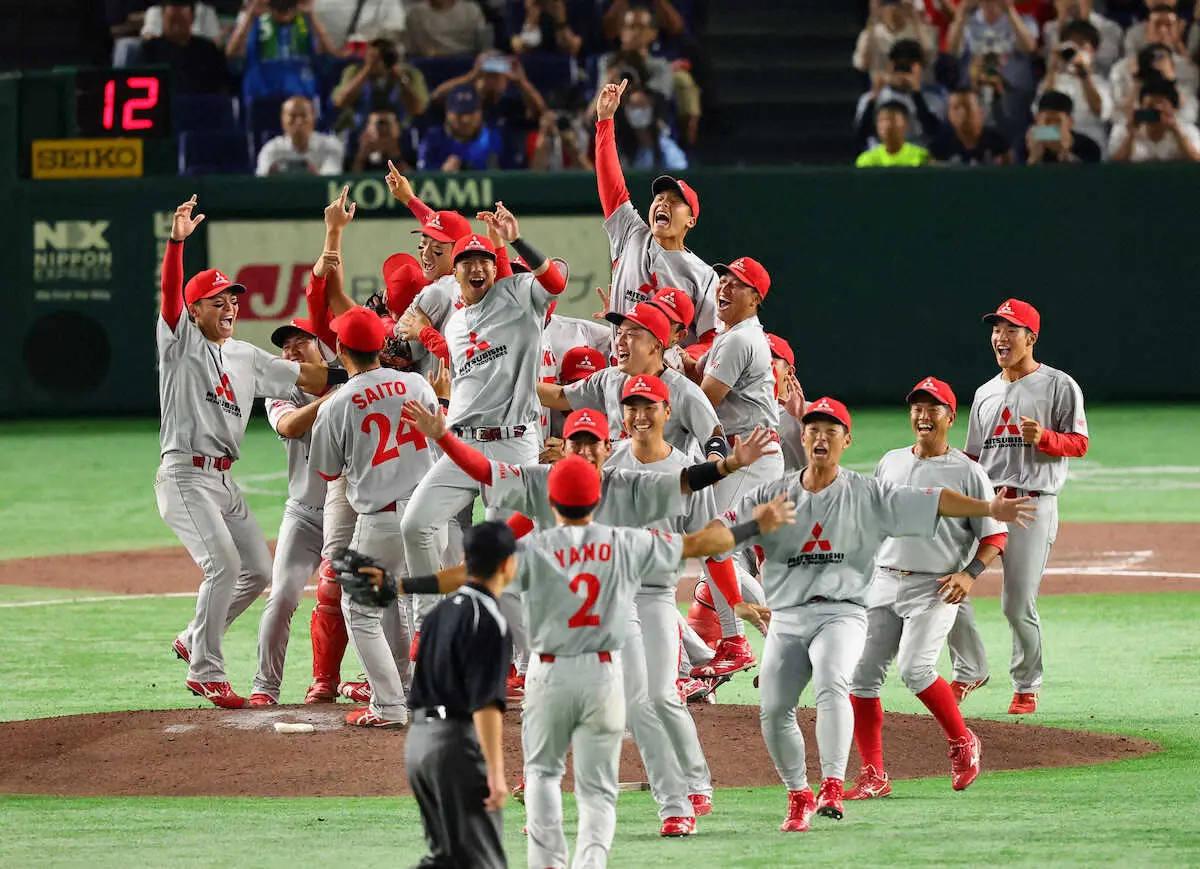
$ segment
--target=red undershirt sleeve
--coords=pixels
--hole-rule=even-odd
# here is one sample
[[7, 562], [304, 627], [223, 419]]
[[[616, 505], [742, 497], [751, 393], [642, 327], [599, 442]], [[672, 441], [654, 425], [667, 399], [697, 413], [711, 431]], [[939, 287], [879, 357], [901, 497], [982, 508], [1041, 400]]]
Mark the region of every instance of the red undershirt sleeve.
[[992, 545], [997, 547], [1002, 554], [1006, 546], [1007, 532], [1002, 532], [985, 537], [980, 540], [979, 546]]
[[510, 257], [506, 246], [502, 245], [496, 250], [496, 265], [497, 279], [505, 278], [513, 275], [513, 271]]
[[532, 520], [519, 512], [511, 515], [507, 521], [507, 523], [517, 539], [519, 539], [531, 532], [534, 528], [534, 524]]
[[731, 607], [743, 601], [738, 580], [731, 560], [727, 559], [719, 560], [708, 558], [705, 563], [711, 577], [721, 595]]
[[317, 336], [328, 348], [336, 350], [337, 345], [336, 336], [330, 328], [330, 313], [327, 302], [326, 291], [326, 278], [317, 276], [310, 273], [310, 279], [305, 293], [309, 316]]
[[442, 335], [431, 325], [423, 328], [417, 338], [425, 348], [449, 367], [450, 362], [447, 343]]
[[552, 260], [548, 260], [548, 268], [539, 275], [536, 276], [541, 286], [553, 295], [558, 295], [562, 293], [566, 286], [566, 280], [557, 266]]
[[1040, 440], [1037, 446], [1038, 450], [1047, 455], [1055, 457], [1071, 457], [1076, 458], [1084, 456], [1088, 450], [1088, 436], [1079, 433], [1063, 432], [1056, 432], [1044, 429]]
[[599, 194], [605, 219], [609, 218], [615, 210], [630, 198], [621, 167], [615, 142], [614, 123], [612, 119], [597, 121], [595, 147], [596, 156], [595, 163]]
[[419, 223], [423, 224], [428, 215], [434, 211], [414, 195], [407, 205], [410, 211]]
[[161, 316], [173, 332], [176, 328], [182, 315], [184, 306], [183, 287], [183, 242], [168, 241], [165, 250], [161, 273]]
[[475, 481], [485, 485], [490, 485], [492, 481], [491, 461], [485, 456], [472, 447], [458, 439], [453, 433], [448, 431], [436, 441], [438, 445], [443, 451], [455, 464]]

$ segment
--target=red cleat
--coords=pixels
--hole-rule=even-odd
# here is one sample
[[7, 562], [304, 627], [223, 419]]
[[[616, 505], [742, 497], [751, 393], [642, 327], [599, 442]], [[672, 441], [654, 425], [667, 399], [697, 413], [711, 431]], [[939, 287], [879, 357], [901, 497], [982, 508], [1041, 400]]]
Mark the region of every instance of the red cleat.
[[406, 713], [401, 720], [384, 719], [376, 714], [369, 708], [355, 710], [346, 717], [346, 723], [353, 726], [381, 729], [393, 729], [406, 727], [409, 718]]
[[189, 680], [184, 683], [188, 689], [195, 695], [210, 701], [217, 707], [229, 709], [245, 708], [248, 704], [246, 699], [236, 694], [233, 690], [229, 682], [210, 682], [202, 683]]
[[410, 644], [409, 657], [410, 662], [416, 662], [418, 652], [420, 635], [420, 631], [416, 631]]
[[745, 636], [723, 638], [717, 645], [715, 657], [706, 665], [692, 669], [690, 676], [699, 678], [729, 675], [749, 669], [755, 665], [756, 659]]
[[702, 702], [712, 690], [712, 685], [708, 681], [690, 678], [677, 679], [676, 687], [679, 697], [685, 703]]
[[820, 786], [817, 798], [817, 814], [836, 820], [840, 820], [844, 817], [843, 804], [843, 780], [834, 778], [824, 778]]
[[695, 794], [689, 794], [689, 800], [693, 807], [694, 813], [696, 817], [705, 816], [712, 813], [712, 798], [706, 795], [693, 793]]
[[264, 693], [252, 693], [249, 698], [248, 705], [252, 707], [257, 707], [274, 706], [278, 705], [278, 701], [274, 698]]
[[869, 764], [863, 767], [857, 780], [851, 789], [844, 793], [844, 800], [863, 800], [873, 798], [890, 796], [891, 791], [890, 780], [885, 772], [877, 771], [874, 766]]
[[338, 685], [337, 693], [341, 696], [345, 697], [353, 701], [363, 703], [370, 703], [372, 698], [372, 692], [369, 684], [365, 681], [357, 681], [353, 682], [345, 681]]
[[525, 785], [523, 777], [512, 790], [512, 796], [516, 802], [521, 803], [523, 806], [525, 799]]
[[950, 749], [949, 756], [951, 761], [952, 783], [953, 790], [959, 791], [967, 788], [978, 776], [981, 770], [981, 742], [975, 733], [969, 730], [967, 737], [957, 740], [950, 740]]
[[333, 683], [322, 680], [315, 680], [306, 693], [304, 700], [304, 704], [331, 703], [335, 702], [338, 695], [337, 686]]
[[1015, 694], [1008, 710], [1008, 714], [1015, 715], [1033, 714], [1036, 710], [1038, 697], [1037, 693], [1027, 693], [1019, 692]]
[[662, 822], [659, 833], [660, 837], [683, 837], [695, 834], [696, 830], [696, 823], [694, 817], [669, 817]]
[[507, 702], [514, 704], [522, 703], [525, 695], [525, 676], [517, 673], [514, 667], [507, 678]]
[[186, 663], [190, 664], [190, 650], [185, 646], [181, 640], [177, 637], [173, 642], [172, 648], [174, 653], [178, 659], [182, 660]]
[[780, 830], [786, 832], [804, 832], [810, 829], [810, 821], [816, 809], [816, 799], [810, 787], [802, 790], [788, 792], [788, 798], [789, 802], [787, 814], [784, 821], [780, 826]]
[[968, 682], [956, 681], [951, 682], [950, 687], [956, 703], [961, 704], [966, 697], [989, 682], [990, 677], [985, 677], [982, 679]]

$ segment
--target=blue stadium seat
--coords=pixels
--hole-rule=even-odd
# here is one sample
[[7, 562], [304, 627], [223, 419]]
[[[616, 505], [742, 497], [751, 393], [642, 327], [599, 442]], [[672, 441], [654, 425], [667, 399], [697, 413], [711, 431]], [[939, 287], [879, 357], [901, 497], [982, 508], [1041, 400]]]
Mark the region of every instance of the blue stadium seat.
[[256, 100], [250, 105], [248, 115], [248, 131], [253, 138], [255, 151], [259, 148], [268, 140], [282, 133], [281, 118], [281, 108], [286, 99], [282, 97], [264, 97]]
[[440, 84], [450, 79], [465, 74], [474, 67], [475, 57], [470, 55], [461, 56], [438, 58], [418, 58], [411, 61], [425, 76], [427, 85], [430, 91], [434, 90]]
[[180, 175], [224, 174], [249, 174], [253, 172], [252, 152], [248, 136], [240, 131], [192, 131], [183, 133], [179, 139], [178, 162]]
[[238, 130], [238, 113], [235, 99], [229, 95], [209, 94], [178, 94], [172, 98], [172, 118], [176, 132]]
[[532, 54], [521, 57], [521, 61], [530, 82], [544, 96], [566, 87], [574, 81], [578, 69], [574, 58], [567, 55], [545, 54]]

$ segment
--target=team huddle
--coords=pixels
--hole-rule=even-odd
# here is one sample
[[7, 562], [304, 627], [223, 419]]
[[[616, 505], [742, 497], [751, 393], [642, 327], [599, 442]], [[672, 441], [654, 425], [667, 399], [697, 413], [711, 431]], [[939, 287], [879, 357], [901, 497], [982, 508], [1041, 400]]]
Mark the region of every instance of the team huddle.
[[[319, 578], [311, 625], [314, 676], [305, 703], [357, 702], [347, 725], [387, 729], [407, 726], [424, 619], [459, 596], [445, 571], [459, 565], [476, 498], [519, 539], [512, 583], [487, 603], [513, 646], [505, 702], [520, 705], [529, 867], [567, 867], [561, 793], [567, 750], [572, 747], [579, 819], [573, 867], [605, 866], [615, 833], [620, 745], [626, 727], [639, 749], [664, 836], [687, 836], [714, 807], [712, 781], [688, 703], [710, 701], [729, 678], [757, 666], [762, 738], [789, 795], [783, 831], [806, 831], [814, 815], [840, 820], [845, 801], [885, 796], [892, 791], [883, 758], [880, 690], [891, 662], [946, 733], [954, 790], [965, 789], [981, 773], [981, 741], [965, 724], [958, 705], [990, 676], [968, 596], [981, 573], [998, 557], [1003, 561], [1002, 609], [1012, 629], [1012, 715], [1034, 712], [1043, 677], [1038, 588], [1058, 529], [1057, 498], [1066, 481], [1068, 459], [1086, 454], [1088, 437], [1081, 390], [1067, 374], [1033, 360], [1041, 319], [1033, 305], [1011, 298], [985, 316], [999, 373], [974, 393], [963, 452], [948, 445], [958, 401], [948, 382], [927, 376], [906, 393], [914, 442], [886, 453], [871, 477], [840, 466], [852, 438], [852, 414], [834, 397], [805, 401], [789, 343], [765, 331], [759, 315], [772, 284], [766, 267], [748, 255], [712, 267], [683, 245], [700, 214], [699, 194], [680, 178], [657, 177], [645, 217], [632, 204], [617, 157], [612, 121], [625, 84], [603, 87], [597, 101], [596, 173], [614, 270], [600, 323], [559, 316], [554, 304], [567, 285], [569, 265], [537, 250], [503, 202], [470, 219], [426, 206], [394, 167], [388, 185], [419, 222], [417, 253], [389, 255], [382, 267], [387, 292], [359, 306], [344, 292], [341, 241], [356, 212], [345, 191], [325, 211], [326, 236], [306, 293], [309, 315], [275, 331], [279, 357], [232, 337], [241, 287], [213, 268], [184, 281], [182, 244], [201, 222], [195, 196], [177, 208], [163, 266], [159, 344], [162, 460], [155, 487], [160, 513], [204, 573], [193, 621], [174, 639], [190, 691], [225, 709], [278, 704], [292, 618], [313, 575]], [[274, 557], [231, 475], [256, 395], [287, 450], [288, 496]], [[400, 577], [427, 577], [384, 607], [343, 595], [333, 563], [349, 548]], [[221, 641], [228, 626], [270, 585], [259, 629], [258, 670], [247, 699], [227, 679]], [[499, 844], [429, 832], [434, 865], [491, 865]], [[812, 682], [821, 780], [811, 789], [795, 708]], [[686, 560], [700, 558], [703, 575], [686, 619], [675, 603]], [[347, 644], [353, 647], [366, 679], [341, 678]], [[856, 781], [843, 788], [852, 739], [864, 764]], [[954, 672], [950, 683], [937, 674], [935, 661], [948, 641]], [[745, 622], [766, 635], [760, 662], [745, 637]]]

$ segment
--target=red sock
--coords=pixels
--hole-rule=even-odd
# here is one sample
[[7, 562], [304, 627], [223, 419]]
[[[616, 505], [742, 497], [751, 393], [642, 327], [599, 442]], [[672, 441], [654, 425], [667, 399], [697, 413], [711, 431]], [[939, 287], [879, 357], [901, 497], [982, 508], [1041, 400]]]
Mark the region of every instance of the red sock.
[[936, 719], [950, 739], [958, 739], [967, 736], [967, 729], [949, 684], [940, 675], [934, 683], [921, 692], [917, 696]]
[[863, 765], [873, 765], [878, 772], [883, 772], [882, 741], [883, 709], [880, 698], [864, 698], [850, 694], [850, 700], [854, 714], [854, 737]]

